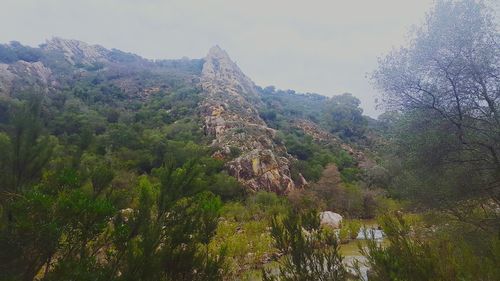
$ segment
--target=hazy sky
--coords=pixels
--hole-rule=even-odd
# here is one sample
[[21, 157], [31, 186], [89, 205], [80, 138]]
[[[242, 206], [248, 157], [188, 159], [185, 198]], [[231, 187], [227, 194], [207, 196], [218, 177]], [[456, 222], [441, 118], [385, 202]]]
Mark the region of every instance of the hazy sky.
[[15, 40], [25, 44], [35, 46], [54, 36], [78, 40], [135, 53], [147, 58], [179, 58], [185, 56], [192, 58], [202, 58], [211, 46], [217, 44], [227, 51], [245, 73], [261, 86], [274, 85], [278, 88], [332, 95], [349, 92], [360, 98], [366, 114], [376, 116], [374, 101], [377, 95], [365, 75], [375, 69], [377, 57], [404, 43], [411, 26], [422, 22], [426, 11], [432, 6], [433, 0], [331, 0], [327, 1], [305, 0], [300, 1], [262, 0], [178, 0], [23, 0], [0, 0], [0, 43]]

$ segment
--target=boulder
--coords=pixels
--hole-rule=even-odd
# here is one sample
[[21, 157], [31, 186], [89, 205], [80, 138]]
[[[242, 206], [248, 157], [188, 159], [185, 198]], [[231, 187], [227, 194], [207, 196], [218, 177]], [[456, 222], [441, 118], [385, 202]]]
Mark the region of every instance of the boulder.
[[340, 214], [333, 212], [329, 211], [325, 211], [320, 213], [320, 217], [321, 225], [330, 227], [334, 229], [336, 229], [340, 228], [342, 223], [343, 218]]

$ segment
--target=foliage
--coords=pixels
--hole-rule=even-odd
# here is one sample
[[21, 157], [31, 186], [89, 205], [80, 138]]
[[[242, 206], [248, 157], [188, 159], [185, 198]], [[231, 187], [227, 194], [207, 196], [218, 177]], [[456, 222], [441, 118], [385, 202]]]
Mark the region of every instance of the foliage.
[[297, 130], [294, 130], [284, 136], [284, 142], [288, 152], [299, 160], [292, 165], [292, 178], [297, 179], [300, 172], [308, 181], [316, 181], [320, 179], [323, 170], [328, 164], [335, 163], [339, 168], [346, 182], [351, 182], [357, 180], [359, 171], [355, 168], [355, 161], [349, 154], [339, 147], [331, 146], [325, 146], [313, 141], [312, 137], [307, 135], [302, 132]]
[[[388, 111], [381, 119], [380, 131], [387, 136], [384, 160], [382, 164], [389, 174], [388, 181], [392, 198], [405, 199], [414, 210], [432, 210], [432, 225], [418, 226], [410, 224], [400, 216], [383, 218], [383, 226], [389, 242], [386, 248], [371, 241], [365, 253], [374, 272], [373, 280], [498, 280], [498, 235], [500, 228], [500, 221], [498, 216], [500, 171], [498, 156], [500, 150], [498, 136], [500, 129], [498, 120], [499, 104], [498, 100], [499, 70], [498, 26], [493, 12], [484, 1], [457, 1], [438, 1], [428, 14], [424, 23], [414, 31], [408, 45], [395, 50], [379, 60], [379, 65], [373, 76], [376, 83], [384, 93], [384, 103]], [[394, 202], [385, 199], [386, 209], [394, 209]]]
[[348, 229], [349, 233], [349, 238], [352, 239], [356, 239], [356, 237], [357, 237], [362, 225], [361, 221], [357, 220], [347, 220], [343, 222], [343, 228], [344, 226]]
[[47, 163], [51, 155], [54, 142], [55, 141], [43, 133], [42, 125], [39, 119], [40, 109], [40, 100], [33, 96], [19, 107], [14, 109], [10, 112], [11, 126], [7, 130], [7, 134], [4, 133], [0, 135], [0, 152], [2, 152], [2, 157], [0, 160], [0, 178], [1, 192], [18, 192], [26, 186], [39, 178], [41, 170]]
[[349, 140], [358, 140], [364, 137], [364, 133], [366, 128], [367, 122], [362, 114], [362, 110], [360, 107], [360, 100], [348, 93], [330, 98], [325, 106], [323, 119], [326, 125], [332, 133], [338, 134], [342, 139]]
[[338, 241], [334, 233], [320, 231], [320, 227], [319, 216], [317, 212], [311, 211], [299, 215], [294, 212], [290, 212], [282, 219], [275, 217], [272, 222], [271, 234], [275, 242], [277, 248], [285, 255], [279, 263], [279, 273], [275, 274], [269, 271], [265, 271], [263, 280], [347, 280], [347, 272], [343, 264], [343, 258], [339, 252]]
[[316, 94], [301, 94], [291, 90], [276, 90], [274, 86], [270, 86], [260, 90], [265, 106], [260, 111], [261, 118], [272, 127], [281, 130], [287, 131], [291, 122], [297, 120], [304, 119], [323, 126], [326, 130], [338, 135], [343, 139], [353, 141], [358, 141], [363, 139], [367, 124], [367, 119], [362, 115], [362, 111], [359, 100], [351, 94], [347, 93], [329, 98]]
[[500, 273], [497, 267], [500, 256], [498, 237], [492, 237], [488, 240], [489, 248], [485, 253], [479, 255], [465, 242], [452, 236], [430, 237], [431, 233], [419, 231], [418, 226], [412, 225], [399, 214], [392, 216], [388, 215], [381, 217], [381, 224], [388, 242], [382, 245], [375, 240], [369, 240], [365, 248], [361, 248], [362, 252], [367, 258], [370, 269], [369, 280], [492, 280], [498, 280]]
[[394, 136], [389, 161], [396, 160], [388, 165], [394, 177], [391, 186], [406, 187], [395, 189], [401, 197], [412, 197], [420, 205], [439, 208], [458, 215], [460, 220], [471, 221], [465, 214], [472, 212], [466, 208], [484, 208], [488, 228], [493, 232], [498, 232], [500, 225], [498, 218], [491, 210], [490, 202], [498, 206], [500, 164], [498, 157], [500, 150], [498, 136], [500, 129], [497, 115], [500, 107], [498, 99], [500, 52], [498, 46], [499, 33], [492, 12], [481, 2], [465, 0], [461, 1], [438, 1], [422, 26], [415, 31], [411, 44], [393, 52], [380, 60], [379, 67], [374, 73], [374, 79], [384, 92], [387, 108], [401, 113], [394, 116], [392, 136]]
[[[44, 124], [62, 121], [46, 113], [45, 106], [52, 106], [43, 100], [35, 98], [20, 102], [10, 100], [7, 115], [0, 134], [0, 149], [5, 157], [0, 158], [2, 189], [1, 198], [0, 245], [4, 250], [1, 254], [1, 280], [32, 280], [35, 276], [42, 280], [164, 280], [221, 280], [225, 266], [225, 251], [223, 246], [208, 250], [217, 227], [222, 203], [218, 196], [206, 190], [212, 190], [228, 200], [241, 196], [241, 186], [221, 170], [223, 163], [209, 157], [210, 150], [176, 135], [177, 140], [158, 138], [154, 132], [136, 124], [135, 130], [118, 118], [101, 118], [103, 131], [82, 129], [80, 124], [91, 124], [85, 120], [59, 132]], [[151, 173], [134, 181], [134, 169]], [[71, 116], [74, 112], [63, 109], [62, 113]], [[84, 120], [89, 116], [82, 114], [76, 120]], [[149, 158], [147, 165], [140, 157]], [[97, 100], [91, 100], [89, 104], [94, 105]], [[56, 136], [47, 135], [52, 131]]]
[[39, 49], [21, 45], [18, 41], [13, 41], [8, 44], [0, 44], [0, 62], [5, 63], [12, 63], [21, 60], [28, 62], [35, 62], [40, 60], [42, 54]]
[[307, 119], [317, 123], [320, 119], [320, 111], [317, 109], [322, 109], [324, 103], [327, 98], [320, 95], [311, 93], [303, 94], [297, 93], [292, 90], [278, 90], [273, 86], [269, 86], [264, 88], [260, 88], [261, 97], [266, 107], [260, 110], [260, 116], [270, 126], [277, 129], [284, 129], [289, 127], [289, 121], [296, 119]]
[[[377, 203], [376, 198], [370, 190], [362, 189], [358, 184], [345, 182], [344, 178], [335, 165], [328, 165], [323, 171], [320, 180], [311, 185], [310, 190], [301, 192], [302, 196], [308, 197], [314, 206], [321, 206], [328, 210], [334, 211], [341, 214], [346, 217], [353, 218], [374, 218], [377, 207]], [[296, 202], [295, 206], [302, 205], [296, 199], [292, 199], [292, 202]]]

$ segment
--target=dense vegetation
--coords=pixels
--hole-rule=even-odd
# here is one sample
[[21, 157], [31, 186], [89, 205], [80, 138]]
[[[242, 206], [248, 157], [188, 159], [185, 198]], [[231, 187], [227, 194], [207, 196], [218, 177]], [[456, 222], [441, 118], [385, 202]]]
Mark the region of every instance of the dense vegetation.
[[274, 86], [270, 86], [260, 90], [264, 104], [260, 112], [261, 117], [272, 127], [278, 129], [287, 131], [293, 121], [305, 119], [321, 125], [325, 130], [334, 134], [346, 141], [355, 141], [359, 142], [365, 138], [365, 131], [370, 118], [362, 115], [363, 111], [360, 107], [360, 100], [355, 97], [351, 94], [347, 93], [329, 98], [316, 94], [303, 94], [290, 90], [285, 91], [281, 90], [276, 90]]
[[[1, 192], [0, 263], [1, 280], [69, 280], [212, 280], [239, 278], [256, 278], [261, 275], [262, 266], [276, 259], [280, 250], [274, 246], [273, 237], [269, 230], [275, 216], [284, 216], [294, 209], [308, 209], [305, 204], [309, 200], [324, 201], [319, 195], [295, 194], [295, 201], [265, 193], [247, 195], [241, 185], [223, 170], [224, 162], [213, 158], [208, 138], [203, 134], [196, 110], [199, 100], [199, 89], [189, 81], [190, 75], [199, 71], [199, 61], [158, 62], [156, 71], [136, 64], [138, 58], [114, 52], [112, 57], [131, 64], [132, 69], [122, 74], [120, 65], [85, 67], [80, 77], [64, 76], [62, 88], [47, 95], [35, 87], [21, 87], [9, 96], [3, 96], [0, 101], [0, 176]], [[336, 182], [335, 193], [343, 193], [343, 181], [351, 187], [356, 186], [360, 173], [353, 158], [337, 145], [320, 144], [299, 130], [281, 129], [282, 140], [289, 152], [297, 158], [293, 172], [296, 178], [301, 173], [313, 183], [320, 182], [325, 166], [334, 165], [330, 170]], [[147, 89], [160, 81], [164, 85], [143, 96], [133, 96], [116, 85], [131, 78], [141, 82], [129, 86]], [[34, 49], [41, 56], [33, 60], [48, 60], [62, 74], [73, 67], [63, 60], [55, 61]], [[352, 200], [362, 201], [361, 188], [357, 195], [340, 203], [325, 202], [323, 207], [341, 211], [341, 206], [351, 205]], [[13, 43], [5, 46], [11, 52], [18, 53], [28, 47]], [[351, 217], [362, 216], [362, 212], [352, 211]]]
[[385, 165], [391, 175], [388, 187], [393, 195], [408, 201], [411, 209], [422, 214], [421, 220], [407, 221], [401, 215], [382, 219], [390, 245], [385, 248], [371, 244], [365, 252], [373, 269], [372, 280], [498, 280], [500, 259], [499, 243], [500, 235], [499, 205], [500, 201], [500, 166], [498, 161], [500, 129], [498, 120], [500, 79], [500, 55], [498, 26], [492, 10], [479, 1], [439, 1], [427, 18], [425, 24], [415, 31], [414, 36], [409, 45], [396, 50], [380, 60], [378, 69], [373, 74], [374, 80], [384, 93], [385, 104], [388, 112], [383, 119], [390, 142], [385, 152]]
[[[109, 64], [69, 64], [57, 52], [49, 53], [14, 42], [0, 46], [0, 62], [7, 63], [42, 61], [63, 78], [57, 89], [47, 92], [28, 81], [15, 85], [15, 92], [0, 98], [0, 280], [358, 280], [363, 274], [363, 265], [369, 266], [368, 280], [500, 280], [500, 274], [500, 124], [500, 61], [499, 34], [492, 11], [484, 4], [469, 0], [457, 1], [438, 1], [408, 45], [392, 52], [381, 60], [372, 78], [384, 93], [385, 113], [376, 121], [362, 115], [359, 99], [347, 94], [331, 97], [277, 90], [273, 87], [260, 88], [260, 117], [271, 127], [277, 130], [277, 139], [294, 158], [291, 168], [292, 177], [297, 183], [303, 177], [308, 181], [307, 188], [295, 190], [284, 196], [263, 192], [248, 193], [224, 168], [225, 161], [214, 158], [210, 140], [203, 132], [197, 109], [200, 99], [200, 89], [196, 80], [201, 70], [201, 60], [149, 61], [114, 49], [108, 52]], [[356, 238], [365, 219], [377, 218], [385, 234], [384, 244], [374, 238], [359, 247], [366, 259], [348, 266], [339, 245]], [[321, 226], [318, 212], [326, 209], [340, 213], [346, 218], [339, 230]]]
[[[199, 70], [199, 64], [181, 61], [176, 64], [162, 61], [156, 73], [151, 73], [139, 67], [134, 71], [116, 76], [121, 69], [111, 67], [106, 71], [87, 70], [84, 77], [68, 77], [62, 90], [46, 95], [35, 88], [25, 92], [20, 91], [0, 100], [0, 182], [1, 186], [0, 263], [0, 280], [30, 280], [34, 278], [48, 280], [213, 280], [221, 278], [225, 249], [219, 246], [209, 252], [209, 245], [217, 227], [223, 200], [236, 199], [243, 196], [243, 190], [237, 181], [223, 172], [223, 162], [212, 158], [195, 113], [199, 89], [186, 82], [186, 75]], [[114, 80], [123, 79], [123, 75], [137, 75], [144, 87], [160, 78], [164, 86], [146, 97], [133, 97], [116, 86]], [[25, 48], [12, 43], [6, 47], [17, 55], [16, 60], [21, 58]], [[164, 72], [176, 73], [168, 76], [171, 80], [165, 80]], [[70, 67], [59, 60], [59, 68]]]

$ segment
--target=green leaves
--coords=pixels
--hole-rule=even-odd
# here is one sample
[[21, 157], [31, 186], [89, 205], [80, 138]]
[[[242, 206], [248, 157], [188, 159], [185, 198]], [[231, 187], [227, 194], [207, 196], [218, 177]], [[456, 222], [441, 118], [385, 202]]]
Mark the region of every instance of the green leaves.
[[342, 139], [349, 140], [358, 140], [363, 138], [367, 125], [367, 121], [362, 114], [363, 111], [360, 107], [360, 100], [348, 93], [332, 97], [324, 106], [324, 110], [323, 121], [330, 131], [339, 135]]
[[433, 236], [420, 226], [411, 223], [400, 214], [396, 213], [395, 215], [384, 215], [380, 221], [388, 242], [383, 244], [373, 239], [367, 241], [367, 247], [359, 249], [368, 260], [367, 264], [371, 269], [370, 280], [406, 280], [410, 281], [425, 280], [497, 280], [500, 276], [497, 263], [499, 254], [498, 248], [495, 248], [498, 243], [498, 237], [485, 241], [489, 250], [486, 255], [477, 255], [469, 243], [464, 242], [456, 233], [443, 236]]
[[57, 220], [54, 215], [55, 211], [54, 207], [55, 203], [54, 198], [37, 191], [32, 191], [25, 194], [17, 196], [9, 201], [5, 206], [5, 213], [0, 225], [0, 262], [0, 279], [4, 279], [31, 280], [43, 264], [57, 251], [59, 238], [62, 232], [62, 226]]
[[284, 256], [279, 262], [278, 274], [268, 271], [264, 271], [264, 276], [263, 280], [267, 281], [278, 280], [282, 281], [293, 280], [310, 281], [321, 280], [330, 281], [347, 280], [347, 272], [343, 264], [343, 258], [339, 252], [338, 240], [333, 232], [321, 231], [318, 212], [314, 211], [310, 211], [300, 214], [290, 211], [285, 217], [281, 218], [276, 217], [272, 220], [271, 227], [271, 234], [275, 241], [276, 246]]
[[82, 257], [92, 253], [91, 249], [87, 248], [89, 242], [96, 239], [100, 233], [104, 230], [115, 211], [113, 206], [108, 200], [96, 198], [91, 194], [86, 193], [80, 190], [65, 192], [59, 194], [55, 215], [60, 223], [64, 228], [65, 237], [64, 242], [66, 254], [70, 256], [79, 253]]
[[1, 187], [4, 191], [15, 192], [19, 192], [29, 184], [38, 179], [41, 174], [42, 169], [46, 166], [52, 154], [53, 147], [56, 142], [55, 139], [43, 134], [40, 117], [40, 110], [41, 102], [39, 98], [33, 95], [29, 100], [11, 112], [12, 124], [8, 134], [4, 134], [0, 135], [0, 152], [3, 152], [0, 162], [0, 181]]
[[91, 181], [94, 193], [94, 196], [97, 196], [110, 184], [114, 177], [114, 171], [109, 168], [110, 167], [104, 166], [96, 166], [92, 172], [91, 177]]

